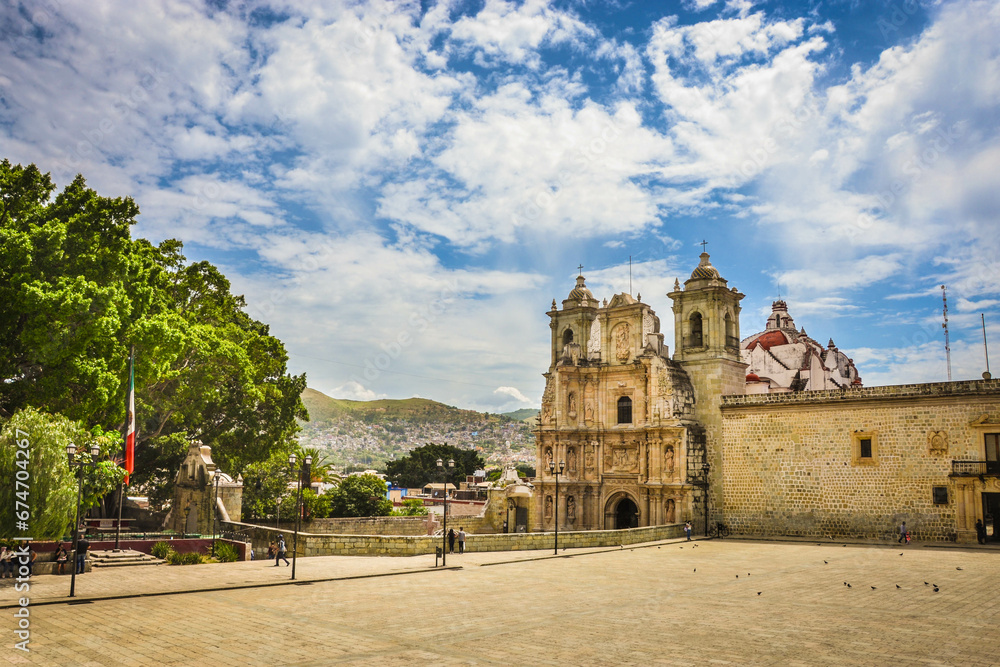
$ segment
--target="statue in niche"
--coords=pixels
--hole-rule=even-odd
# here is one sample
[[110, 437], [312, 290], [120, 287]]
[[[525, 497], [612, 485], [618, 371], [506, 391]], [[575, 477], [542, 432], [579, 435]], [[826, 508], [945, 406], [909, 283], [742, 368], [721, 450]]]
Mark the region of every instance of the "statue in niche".
[[675, 501], [672, 499], [668, 499], [666, 502], [666, 512], [665, 521], [667, 524], [671, 524], [675, 522]]
[[664, 469], [666, 476], [673, 478], [675, 466], [674, 459], [674, 449], [672, 445], [667, 445], [664, 451]]
[[576, 501], [573, 495], [568, 496], [566, 501], [567, 505], [567, 508], [566, 512], [568, 521], [571, 522], [575, 521], [576, 517]]
[[630, 342], [630, 332], [628, 323], [622, 323], [616, 328], [615, 333], [616, 357], [618, 361], [623, 363], [628, 361], [631, 355]]
[[576, 473], [577, 465], [577, 460], [576, 451], [574, 447], [570, 447], [567, 451], [567, 469], [572, 473]]
[[553, 452], [551, 447], [547, 447], [545, 451], [546, 469], [550, 468], [553, 461]]
[[613, 466], [613, 447], [606, 447], [604, 450], [604, 468], [609, 471]]
[[595, 457], [596, 443], [585, 447], [585, 466], [588, 470], [594, 468], [595, 461]]
[[545, 504], [544, 515], [546, 519], [551, 519], [553, 514], [553, 503], [552, 496], [545, 496]]
[[585, 421], [589, 422], [593, 421], [593, 407], [591, 403], [587, 401], [585, 408]]
[[570, 392], [568, 396], [568, 414], [571, 418], [576, 416], [576, 410], [577, 406], [576, 397], [574, 392]]

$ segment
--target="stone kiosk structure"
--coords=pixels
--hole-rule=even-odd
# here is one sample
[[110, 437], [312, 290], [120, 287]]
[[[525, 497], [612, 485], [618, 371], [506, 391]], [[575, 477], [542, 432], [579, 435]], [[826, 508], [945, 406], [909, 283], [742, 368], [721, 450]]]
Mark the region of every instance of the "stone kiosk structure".
[[[558, 515], [559, 531], [596, 530], [693, 522], [699, 529], [722, 520], [737, 534], [886, 539], [905, 521], [917, 539], [976, 542], [976, 521], [983, 521], [991, 541], [1000, 539], [1000, 379], [864, 388], [852, 360], [831, 342], [824, 347], [795, 326], [783, 301], [775, 302], [764, 330], [740, 341], [740, 291], [730, 287], [704, 254], [682, 289], [678, 280], [668, 296], [673, 301], [675, 348], [671, 359], [655, 312], [637, 296], [621, 293], [600, 304], [588, 290], [582, 275], [559, 309], [554, 300], [550, 312], [551, 356], [536, 434], [537, 460], [532, 530], [552, 531]], [[549, 463], [563, 464], [558, 494]]]
[[[190, 444], [186, 457], [181, 465], [175, 480], [175, 488], [170, 511], [164, 521], [164, 527], [179, 533], [211, 534], [213, 525], [213, 506], [216, 492], [214, 478], [218, 468], [211, 456], [211, 448], [196, 441]], [[243, 477], [233, 480], [229, 474], [219, 472], [217, 512], [219, 525], [224, 521], [241, 521]]]

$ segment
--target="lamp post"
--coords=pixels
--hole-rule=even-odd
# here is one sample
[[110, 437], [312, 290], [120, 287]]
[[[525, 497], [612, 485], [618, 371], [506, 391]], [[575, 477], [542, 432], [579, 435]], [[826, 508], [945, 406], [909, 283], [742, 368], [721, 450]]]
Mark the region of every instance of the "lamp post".
[[75, 443], [70, 443], [65, 446], [70, 466], [77, 466], [79, 470], [79, 480], [75, 519], [73, 528], [72, 551], [73, 555], [70, 592], [69, 597], [75, 597], [75, 581], [77, 566], [76, 557], [79, 539], [80, 511], [82, 496], [82, 491], [84, 472], [84, 468], [89, 467], [95, 467], [97, 463], [94, 459], [100, 454], [100, 448], [96, 443], [92, 444], [90, 449], [91, 457], [91, 461], [75, 460], [76, 448]]
[[708, 536], [709, 530], [709, 478], [710, 466], [707, 461], [702, 465], [702, 470], [704, 477], [703, 483], [704, 485], [704, 515], [705, 535]]
[[550, 461], [549, 464], [550, 473], [555, 475], [555, 508], [554, 519], [555, 533], [554, 538], [555, 546], [554, 553], [558, 556], [558, 513], [559, 475], [564, 472], [565, 463], [560, 461], [557, 469], [554, 461]]
[[443, 510], [442, 557], [442, 567], [446, 566], [447, 542], [447, 509], [448, 491], [447, 489], [450, 473], [454, 468], [454, 459], [449, 459], [447, 463], [449, 467], [445, 468], [443, 460], [439, 458], [436, 462], [437, 467], [442, 474], [444, 499]]
[[305, 456], [303, 466], [297, 469], [295, 467], [297, 460], [296, 454], [293, 453], [289, 455], [289, 463], [293, 471], [298, 475], [296, 514], [296, 519], [293, 540], [293, 553], [291, 579], [294, 580], [296, 572], [297, 539], [302, 511], [302, 483], [303, 477], [310, 476], [312, 456]]
[[217, 525], [216, 521], [218, 512], [218, 493], [219, 483], [221, 476], [221, 470], [216, 469], [213, 476], [214, 486], [213, 523], [212, 554], [213, 559], [216, 555], [216, 541]]

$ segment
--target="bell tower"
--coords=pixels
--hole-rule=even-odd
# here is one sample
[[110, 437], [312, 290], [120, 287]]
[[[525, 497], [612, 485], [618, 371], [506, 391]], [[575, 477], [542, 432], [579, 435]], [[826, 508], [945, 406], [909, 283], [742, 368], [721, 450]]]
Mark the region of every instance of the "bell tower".
[[585, 284], [584, 275], [579, 275], [576, 280], [576, 285], [563, 302], [562, 310], [558, 310], [554, 299], [549, 314], [552, 340], [550, 369], [561, 363], [577, 364], [580, 359], [587, 359], [588, 347], [594, 322], [599, 304]]

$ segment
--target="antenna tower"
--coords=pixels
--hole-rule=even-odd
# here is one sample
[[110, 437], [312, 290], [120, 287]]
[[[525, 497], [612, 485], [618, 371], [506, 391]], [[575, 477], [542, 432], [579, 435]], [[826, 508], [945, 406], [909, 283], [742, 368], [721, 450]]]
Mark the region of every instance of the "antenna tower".
[[944, 330], [945, 346], [947, 366], [947, 371], [948, 381], [952, 382], [952, 374], [950, 354], [950, 347], [948, 325], [947, 293], [945, 285], [941, 285], [943, 302], [943, 318], [944, 320], [942, 326]]

